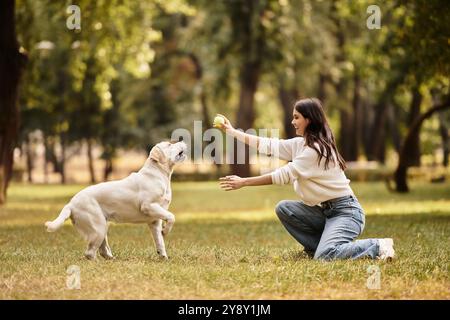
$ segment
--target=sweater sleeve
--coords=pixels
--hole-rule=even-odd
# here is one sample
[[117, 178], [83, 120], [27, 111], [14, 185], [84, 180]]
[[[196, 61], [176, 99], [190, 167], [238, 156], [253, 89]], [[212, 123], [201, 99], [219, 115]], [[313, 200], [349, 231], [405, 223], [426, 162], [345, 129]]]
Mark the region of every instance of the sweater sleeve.
[[317, 153], [314, 149], [310, 148], [305, 148], [302, 152], [293, 159], [293, 161], [279, 168], [271, 173], [273, 183], [282, 185], [283, 184], [288, 184], [301, 177], [307, 179], [321, 174], [322, 171], [317, 162], [318, 158]]
[[295, 150], [299, 148], [299, 142], [302, 146], [304, 142], [303, 138], [298, 137], [298, 138], [287, 139], [267, 138], [261, 138], [258, 149], [260, 153], [261, 153], [281, 159], [281, 160], [292, 161], [295, 154]]

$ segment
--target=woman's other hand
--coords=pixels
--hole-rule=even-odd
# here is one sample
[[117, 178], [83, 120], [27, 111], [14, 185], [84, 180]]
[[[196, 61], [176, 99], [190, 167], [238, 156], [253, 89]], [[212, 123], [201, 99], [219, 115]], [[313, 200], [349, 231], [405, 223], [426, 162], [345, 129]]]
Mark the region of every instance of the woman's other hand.
[[241, 188], [243, 187], [245, 183], [245, 179], [235, 175], [230, 175], [232, 176], [227, 176], [219, 178], [220, 182], [220, 187], [226, 191], [236, 190]]

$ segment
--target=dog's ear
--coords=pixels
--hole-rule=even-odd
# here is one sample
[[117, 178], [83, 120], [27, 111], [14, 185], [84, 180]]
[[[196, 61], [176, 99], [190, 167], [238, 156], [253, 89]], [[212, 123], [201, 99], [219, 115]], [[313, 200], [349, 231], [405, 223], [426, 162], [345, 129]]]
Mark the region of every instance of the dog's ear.
[[157, 162], [164, 163], [165, 161], [165, 157], [163, 153], [159, 147], [156, 146], [151, 149], [149, 157]]

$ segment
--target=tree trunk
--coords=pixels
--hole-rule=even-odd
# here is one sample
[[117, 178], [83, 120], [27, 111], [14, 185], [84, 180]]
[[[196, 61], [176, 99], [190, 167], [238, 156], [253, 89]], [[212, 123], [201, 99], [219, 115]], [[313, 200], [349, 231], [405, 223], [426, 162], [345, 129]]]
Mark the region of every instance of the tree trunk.
[[30, 139], [29, 134], [26, 134], [25, 141], [25, 149], [26, 161], [27, 175], [27, 179], [29, 183], [33, 183], [32, 173], [33, 169], [33, 152]]
[[361, 139], [362, 132], [361, 113], [361, 96], [360, 92], [361, 88], [361, 80], [359, 75], [355, 70], [354, 79], [354, 88], [352, 105], [353, 109], [353, 133], [351, 136], [351, 142], [349, 148], [349, 156], [348, 161], [358, 161], [359, 148]]
[[371, 135], [371, 129], [374, 117], [373, 106], [369, 104], [369, 103], [366, 99], [365, 102], [361, 104], [362, 124], [362, 139], [363, 145], [362, 145], [364, 153], [367, 159], [369, 158], [368, 156], [370, 153], [371, 139], [370, 141]]
[[44, 183], [48, 184], [48, 163], [50, 162], [50, 158], [49, 156], [50, 154], [48, 142], [48, 138], [46, 134], [44, 132], [43, 136], [44, 148], [44, 162], [43, 166], [44, 176]]
[[385, 150], [383, 150], [385, 146], [385, 135], [387, 111], [390, 101], [398, 86], [402, 83], [405, 76], [407, 70], [407, 66], [402, 66], [399, 74], [388, 81], [384, 90], [374, 108], [375, 113], [375, 117], [371, 129], [371, 136], [370, 134], [371, 147], [367, 155], [368, 160], [376, 160], [384, 162], [384, 158]]
[[[254, 122], [255, 117], [254, 112], [254, 98], [257, 88], [260, 70], [260, 64], [258, 63], [247, 62], [243, 67], [241, 75], [241, 88], [239, 102], [239, 106], [237, 114], [237, 128], [244, 130], [244, 131], [251, 128]], [[249, 155], [249, 146], [245, 145], [240, 141], [236, 141], [234, 145], [234, 160], [231, 166], [233, 174], [243, 177], [247, 177], [251, 174], [250, 170]], [[243, 156], [244, 164], [239, 164], [237, 159], [242, 159]], [[237, 153], [244, 149], [245, 155], [239, 154]]]
[[2, 0], [0, 3], [0, 113], [2, 116], [0, 118], [0, 205], [6, 201], [6, 195], [9, 182], [12, 176], [13, 162], [13, 153], [17, 141], [18, 135], [20, 116], [17, 103], [18, 93], [18, 88], [22, 69], [25, 64], [26, 60], [25, 56], [19, 52], [19, 46], [16, 39], [15, 20], [15, 0]]
[[375, 155], [377, 160], [383, 164], [385, 164], [386, 158], [386, 137], [387, 127], [385, 122], [384, 127], [384, 129], [382, 129], [378, 136], [380, 139], [377, 150], [377, 152]]
[[61, 157], [60, 161], [57, 161], [59, 169], [60, 177], [60, 182], [61, 184], [65, 184], [66, 182], [65, 170], [66, 154], [66, 142], [65, 135], [64, 133], [60, 133], [61, 153]]
[[94, 162], [92, 152], [92, 143], [91, 139], [87, 138], [86, 140], [87, 144], [87, 150], [88, 164], [90, 176], [90, 180], [91, 184], [95, 184], [96, 182], [94, 166]]
[[104, 177], [103, 181], [107, 181], [110, 175], [113, 171], [113, 166], [112, 159], [110, 158], [109, 158], [105, 159]]
[[[355, 134], [353, 126], [354, 125], [353, 116], [350, 108], [347, 108], [347, 96], [349, 79], [343, 76], [339, 80], [339, 82], [335, 84], [335, 90], [339, 101], [343, 102], [339, 103], [340, 123], [340, 129], [338, 142], [339, 146], [339, 150], [341, 154], [346, 161], [350, 161], [355, 160], [352, 143], [352, 139]], [[337, 44], [338, 51], [336, 57], [336, 63], [340, 64], [346, 61], [347, 57], [345, 51], [346, 37], [342, 19], [338, 13], [337, 3], [333, 1], [331, 5], [330, 18], [336, 28], [334, 34]]]
[[448, 129], [443, 112], [439, 112], [439, 130], [441, 137], [442, 141], [443, 157], [443, 165], [445, 169], [448, 166], [449, 162], [449, 157], [450, 149], [449, 151], [450, 146], [449, 144], [450, 140], [449, 138]]
[[111, 109], [103, 113], [103, 117], [102, 121], [104, 127], [100, 136], [100, 140], [103, 150], [101, 157], [104, 161], [103, 176], [102, 174], [103, 181], [107, 181], [113, 170], [113, 160], [116, 155], [116, 151], [121, 139], [119, 134], [120, 130], [120, 102], [118, 97], [119, 93], [119, 84], [117, 80], [113, 80], [110, 85], [110, 88], [112, 105]]
[[[209, 108], [207, 102], [207, 97], [205, 89], [203, 82], [203, 68], [201, 62], [195, 54], [190, 52], [191, 53], [187, 53], [188, 57], [190, 58], [195, 67], [195, 77], [200, 89], [200, 94], [199, 92], [201, 106], [203, 122], [208, 126], [212, 124], [212, 119], [209, 112]], [[215, 159], [216, 155], [216, 149], [214, 149], [211, 154], [212, 158]], [[215, 162], [216, 168], [220, 170], [222, 164]], [[205, 141], [203, 144], [203, 149], [207, 145]], [[184, 52], [178, 52], [182, 54]]]
[[[408, 166], [420, 166], [420, 158], [421, 154], [420, 147], [419, 130], [413, 134], [412, 139], [410, 147], [407, 152], [406, 157], [407, 155]], [[415, 86], [412, 90], [412, 98], [408, 120], [408, 126], [411, 126], [414, 121], [420, 114], [420, 107], [422, 100], [422, 96], [419, 90], [419, 86]]]
[[296, 136], [295, 129], [292, 124], [292, 116], [294, 103], [298, 99], [299, 95], [298, 90], [294, 89], [289, 90], [280, 86], [279, 91], [279, 97], [283, 110], [283, 124], [286, 138], [292, 138]]
[[[261, 22], [261, 18], [264, 14], [265, 10], [269, 7], [268, 2], [256, 0], [254, 1], [238, 1], [240, 2], [227, 1], [231, 16], [232, 31], [238, 44], [239, 57], [241, 62], [239, 79], [240, 85], [239, 105], [236, 116], [237, 122], [237, 128], [246, 131], [252, 127], [255, 119], [254, 108], [254, 100], [259, 81], [260, 73], [266, 45], [265, 43], [266, 39], [265, 28]], [[251, 173], [249, 159], [249, 147], [241, 142], [237, 141], [234, 145], [234, 160], [231, 166], [232, 173], [244, 177], [250, 176]], [[244, 164], [239, 164], [237, 160], [243, 160]], [[245, 154], [238, 154], [242, 149]]]
[[376, 160], [384, 163], [384, 160], [379, 157], [383, 155], [383, 151], [382, 151], [385, 139], [386, 123], [386, 115], [388, 106], [388, 102], [383, 99], [383, 101], [380, 101], [375, 107], [375, 117], [372, 128], [371, 133], [370, 144], [371, 148], [369, 150], [368, 156], [368, 160]]
[[411, 148], [414, 142], [415, 136], [419, 134], [422, 123], [434, 113], [445, 109], [450, 108], [450, 97], [448, 97], [444, 103], [437, 105], [433, 107], [423, 114], [417, 117], [413, 122], [410, 128], [402, 146], [401, 151], [399, 155], [399, 161], [398, 166], [394, 174], [394, 177], [396, 185], [396, 192], [408, 192], [409, 188], [407, 184], [407, 170], [409, 166], [408, 149]]
[[321, 101], [323, 105], [325, 105], [326, 95], [326, 84], [328, 81], [328, 76], [321, 72], [319, 74], [319, 80], [318, 87], [317, 98]]
[[347, 161], [354, 161], [357, 159], [354, 157], [353, 144], [354, 143], [353, 139], [355, 135], [355, 128], [353, 127], [354, 123], [352, 113], [345, 109], [340, 109], [340, 124], [339, 147], [339, 151], [344, 159]]
[[388, 123], [390, 128], [390, 132], [394, 148], [397, 153], [400, 153], [401, 143], [401, 135], [399, 129], [399, 119], [398, 110], [401, 108], [393, 103], [389, 108], [388, 119]]
[[47, 143], [48, 154], [47, 152], [48, 161], [52, 164], [54, 173], [60, 173], [61, 171], [60, 164], [58, 158], [56, 154], [55, 147], [55, 143], [52, 141], [48, 141]]
[[203, 69], [201, 64], [197, 56], [193, 53], [187, 53], [188, 56], [194, 65], [195, 67], [195, 77], [197, 81], [200, 86], [200, 100], [203, 120], [205, 124], [209, 124], [213, 121], [212, 120], [209, 113], [209, 109], [207, 105], [207, 102], [206, 95], [202, 81], [203, 81], [202, 76], [203, 78]]

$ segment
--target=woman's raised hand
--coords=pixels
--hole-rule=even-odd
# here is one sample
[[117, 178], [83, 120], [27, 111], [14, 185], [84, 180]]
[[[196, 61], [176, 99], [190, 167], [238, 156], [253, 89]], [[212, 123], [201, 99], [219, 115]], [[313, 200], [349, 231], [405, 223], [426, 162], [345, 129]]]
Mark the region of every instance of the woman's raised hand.
[[224, 119], [224, 123], [220, 126], [218, 127], [221, 129], [225, 131], [228, 130], [232, 130], [234, 129], [230, 122], [225, 116], [221, 114], [216, 114], [219, 116], [223, 118]]

